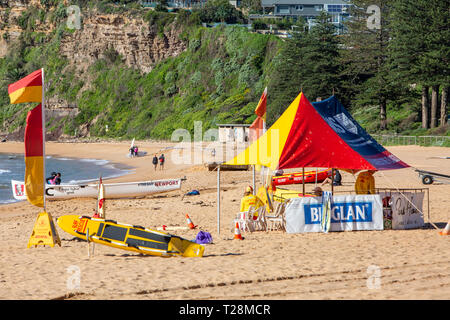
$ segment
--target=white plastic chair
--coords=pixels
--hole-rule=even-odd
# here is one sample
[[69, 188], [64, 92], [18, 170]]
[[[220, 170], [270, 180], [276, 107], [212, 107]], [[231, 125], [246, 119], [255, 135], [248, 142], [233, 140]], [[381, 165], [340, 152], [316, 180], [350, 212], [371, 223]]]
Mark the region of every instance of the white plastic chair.
[[262, 205], [264, 206], [259, 207], [257, 211], [258, 214], [256, 219], [253, 220], [254, 229], [260, 231], [265, 231], [267, 230], [266, 215], [266, 205]]
[[255, 210], [254, 206], [250, 206], [248, 211], [240, 212], [238, 213], [236, 217], [233, 221], [233, 225], [232, 227], [233, 233], [237, 222], [240, 229], [240, 230], [245, 231], [254, 232], [253, 213]]
[[281, 202], [283, 203], [279, 203], [275, 211], [275, 215], [266, 215], [267, 227], [267, 231], [280, 230], [285, 230], [285, 225], [284, 212], [286, 204], [285, 202]]

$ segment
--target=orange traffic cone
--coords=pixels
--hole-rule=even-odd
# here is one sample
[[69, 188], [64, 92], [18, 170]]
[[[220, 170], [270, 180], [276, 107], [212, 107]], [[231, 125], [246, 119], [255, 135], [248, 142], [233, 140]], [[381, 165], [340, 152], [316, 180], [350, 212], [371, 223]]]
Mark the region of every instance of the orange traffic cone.
[[190, 229], [194, 229], [197, 227], [195, 226], [194, 225], [188, 214], [186, 214], [186, 217], [187, 223]]
[[444, 231], [440, 231], [439, 234], [442, 235], [450, 235], [450, 221], [449, 221], [446, 226], [443, 230]]
[[234, 239], [243, 240], [243, 239], [240, 232], [239, 224], [237, 221], [236, 223], [234, 237]]

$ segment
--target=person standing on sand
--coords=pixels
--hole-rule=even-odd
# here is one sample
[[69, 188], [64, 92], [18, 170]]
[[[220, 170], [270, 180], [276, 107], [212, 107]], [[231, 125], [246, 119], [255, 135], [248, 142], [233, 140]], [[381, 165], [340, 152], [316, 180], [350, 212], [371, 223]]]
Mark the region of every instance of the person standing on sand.
[[373, 176], [373, 174], [377, 171], [375, 170], [367, 170], [369, 171], [364, 171], [359, 174], [355, 183], [355, 188], [356, 194], [375, 194], [375, 180]]
[[153, 158], [152, 162], [154, 166], [154, 169], [156, 172], [158, 163], [158, 158], [156, 154], [155, 154]]
[[160, 166], [160, 170], [163, 170], [164, 168], [164, 166], [165, 158], [163, 153], [159, 158]]

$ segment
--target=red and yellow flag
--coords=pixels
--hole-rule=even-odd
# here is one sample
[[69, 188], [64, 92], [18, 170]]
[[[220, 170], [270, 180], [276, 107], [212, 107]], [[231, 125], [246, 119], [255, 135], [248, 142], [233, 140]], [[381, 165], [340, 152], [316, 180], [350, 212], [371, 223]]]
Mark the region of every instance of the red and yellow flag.
[[8, 86], [8, 92], [10, 99], [10, 103], [13, 104], [32, 102], [42, 102], [42, 88], [43, 82], [42, 69], [39, 69], [31, 74], [16, 82]]
[[40, 104], [28, 112], [24, 139], [25, 143], [25, 190], [27, 198], [30, 203], [39, 207], [44, 207], [45, 198], [44, 191], [45, 188], [44, 177], [45, 162], [44, 157], [44, 133], [43, 94], [43, 69], [39, 69], [18, 81], [8, 86], [8, 92], [11, 104], [35, 102], [40, 102]]
[[263, 93], [255, 110], [255, 114], [259, 117], [261, 117], [264, 121], [265, 123], [266, 119], [267, 103], [267, 87], [266, 87]]
[[25, 143], [25, 189], [28, 201], [32, 204], [40, 207], [44, 207], [44, 161], [43, 128], [42, 105], [40, 104], [28, 112], [24, 139]]
[[265, 124], [266, 120], [267, 91], [267, 87], [266, 87], [263, 93], [255, 110], [255, 115], [256, 113], [257, 117], [251, 125], [249, 129], [249, 140], [251, 141], [255, 141], [264, 133], [266, 128]]

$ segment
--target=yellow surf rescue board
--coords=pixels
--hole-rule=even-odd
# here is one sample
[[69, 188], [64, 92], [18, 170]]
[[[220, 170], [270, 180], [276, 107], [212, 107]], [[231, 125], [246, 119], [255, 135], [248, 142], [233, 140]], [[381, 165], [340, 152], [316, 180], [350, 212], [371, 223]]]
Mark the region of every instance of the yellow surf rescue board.
[[81, 239], [86, 240], [86, 234], [89, 234], [89, 241], [117, 248], [150, 255], [162, 256], [202, 257], [204, 252], [204, 246], [177, 236], [139, 226], [120, 223], [112, 220], [97, 218], [93, 218], [88, 216], [66, 215], [58, 218], [57, 223], [61, 229], [70, 234]]

